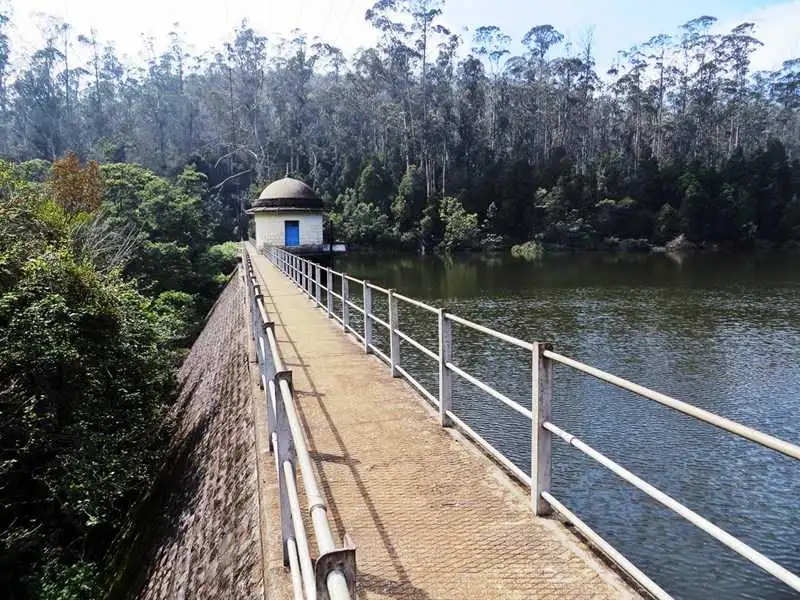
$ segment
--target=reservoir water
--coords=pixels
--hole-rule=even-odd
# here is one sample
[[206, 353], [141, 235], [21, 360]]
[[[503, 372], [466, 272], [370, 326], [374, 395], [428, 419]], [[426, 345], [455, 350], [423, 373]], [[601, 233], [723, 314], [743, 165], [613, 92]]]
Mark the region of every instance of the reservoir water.
[[[800, 256], [772, 254], [690, 256], [681, 260], [664, 255], [564, 254], [528, 262], [505, 255], [426, 256], [353, 254], [337, 258], [335, 268], [523, 339], [552, 341], [558, 352], [790, 441], [800, 444]], [[632, 394], [555, 365], [552, 421], [795, 573], [800, 572], [800, 463]], [[554, 439], [553, 494], [677, 599], [797, 599], [796, 593], [570, 447]], [[454, 363], [530, 408], [531, 376], [529, 353], [454, 325]], [[530, 469], [530, 426], [523, 418], [475, 387], [454, 377], [454, 411], [524, 470]], [[399, 328], [435, 351], [437, 334], [435, 316], [401, 304]], [[407, 344], [402, 345], [402, 364], [434, 393], [438, 390], [436, 364]], [[374, 312], [386, 319], [386, 302], [376, 299]], [[376, 325], [377, 344], [388, 353], [387, 339]], [[351, 283], [351, 293], [360, 303], [360, 290]]]

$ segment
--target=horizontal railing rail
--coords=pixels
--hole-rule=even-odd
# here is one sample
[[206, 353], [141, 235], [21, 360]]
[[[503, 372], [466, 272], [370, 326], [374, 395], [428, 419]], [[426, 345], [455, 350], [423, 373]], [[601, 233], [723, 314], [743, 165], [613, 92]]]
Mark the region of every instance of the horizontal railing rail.
[[[796, 591], [800, 591], [800, 578], [786, 569], [632, 473], [579, 439], [551, 422], [553, 364], [558, 364], [629, 391], [794, 459], [800, 460], [800, 447], [690, 404], [652, 390], [555, 352], [550, 343], [525, 341], [473, 322], [394, 291], [314, 263], [274, 246], [264, 250], [270, 261], [343, 326], [344, 331], [354, 334], [363, 344], [365, 353], [373, 353], [388, 364], [394, 377], [403, 377], [424, 397], [439, 410], [440, 424], [445, 427], [454, 425], [467, 437], [477, 444], [519, 481], [530, 488], [532, 507], [536, 515], [543, 516], [555, 511], [643, 588], [660, 600], [671, 598], [669, 594], [608, 543], [551, 493], [551, 449], [553, 436], [562, 440], [778, 579]], [[530, 410], [452, 362], [452, 324], [459, 325], [531, 353], [532, 389]], [[457, 415], [452, 406], [452, 375], [458, 376], [531, 421], [531, 473], [526, 473]], [[438, 348], [434, 351], [400, 329], [398, 306], [399, 301], [438, 316]], [[438, 364], [439, 389], [434, 394], [403, 367], [401, 359], [401, 342], [406, 343]], [[375, 292], [385, 296], [388, 306], [388, 322], [372, 313], [372, 299]], [[372, 326], [377, 323], [389, 334], [389, 355], [375, 345]], [[349, 282], [362, 286], [363, 307], [353, 304], [348, 294]], [[363, 331], [356, 331], [349, 323], [349, 308], [355, 308], [363, 317]], [[333, 311], [333, 297], [340, 300], [341, 316]], [[333, 292], [333, 281], [339, 277], [341, 294]], [[314, 272], [313, 285], [309, 288], [307, 274], [310, 270]], [[328, 301], [324, 303], [319, 299], [323, 290]], [[325, 275], [326, 286], [321, 285], [321, 273]]]
[[[268, 439], [275, 458], [276, 474], [279, 486], [279, 502], [284, 564], [290, 571], [294, 598], [308, 600], [326, 599], [337, 600], [355, 600], [355, 550], [347, 537], [341, 547], [335, 543], [327, 515], [327, 503], [316, 478], [296, 405], [292, 381], [292, 372], [287, 369], [280, 353], [275, 333], [275, 325], [270, 319], [264, 303], [263, 289], [256, 276], [249, 253], [245, 250], [243, 254], [244, 276], [251, 313], [252, 336], [255, 342], [261, 387], [265, 393]], [[319, 554], [316, 560], [312, 560], [296, 479], [298, 466], [316, 544]], [[299, 262], [291, 265], [292, 278], [310, 288], [310, 275]]]

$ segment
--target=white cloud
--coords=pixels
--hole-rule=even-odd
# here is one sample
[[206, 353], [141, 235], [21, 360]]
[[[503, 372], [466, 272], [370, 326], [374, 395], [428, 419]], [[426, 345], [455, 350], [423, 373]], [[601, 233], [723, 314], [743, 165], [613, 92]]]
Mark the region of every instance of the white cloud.
[[747, 22], [756, 23], [755, 37], [761, 41], [764, 45], [754, 52], [751, 58], [751, 69], [755, 71], [777, 69], [787, 60], [800, 57], [800, 35], [797, 30], [800, 25], [800, 0], [791, 1], [764, 7], [743, 15], [739, 18], [727, 20], [720, 24], [719, 31], [725, 32], [742, 23]]
[[213, 2], [198, 2], [194, 0], [135, 0], [131, 2], [110, 2], [106, 0], [10, 0], [13, 11], [14, 34], [11, 47], [33, 49], [40, 40], [37, 13], [52, 15], [69, 23], [77, 33], [87, 33], [94, 27], [101, 39], [114, 42], [119, 52], [135, 60], [143, 49], [143, 37], [154, 37], [157, 52], [164, 47], [168, 34], [177, 25], [183, 39], [198, 51], [204, 51], [229, 39], [234, 28], [244, 19], [257, 30], [274, 40], [281, 36], [288, 37], [294, 29], [301, 29], [311, 37], [320, 36], [335, 43], [348, 53], [362, 45], [374, 42], [375, 34], [363, 18], [366, 8], [372, 4], [372, 0], [249, 0], [217, 0]]
[[[12, 40], [12, 50], [18, 60], [21, 48], [34, 49], [41, 39], [37, 27], [36, 12], [54, 15], [70, 23], [76, 33], [87, 33], [94, 27], [101, 38], [114, 42], [120, 52], [136, 60], [143, 49], [142, 36], [152, 36], [156, 41], [156, 52], [162, 50], [176, 21], [183, 38], [197, 51], [204, 51], [230, 38], [233, 28], [245, 17], [255, 29], [273, 39], [289, 35], [293, 29], [300, 28], [312, 38], [318, 36], [340, 47], [349, 54], [361, 46], [374, 44], [378, 35], [364, 19], [364, 13], [375, 0], [217, 0], [202, 2], [195, 0], [135, 0], [128, 2], [109, 0], [4, 0], [13, 7], [15, 30]], [[600, 70], [604, 72], [617, 51], [645, 41], [655, 33], [675, 33], [680, 24], [703, 12], [720, 16], [719, 31], [726, 31], [744, 21], [757, 22], [757, 36], [766, 45], [753, 55], [753, 69], [776, 69], [783, 61], [800, 55], [800, 36], [796, 33], [800, 18], [800, 0], [792, 0], [737, 15], [736, 4], [728, 0], [705, 0], [701, 11], [696, 0], [673, 0], [655, 3], [638, 0], [558, 0], [447, 0], [442, 22], [464, 36], [463, 51], [471, 46], [471, 33], [465, 33], [463, 28], [491, 24], [499, 25], [515, 40], [514, 51], [520, 50], [519, 39], [534, 24], [552, 23], [578, 47], [588, 28], [594, 27], [594, 45]]]

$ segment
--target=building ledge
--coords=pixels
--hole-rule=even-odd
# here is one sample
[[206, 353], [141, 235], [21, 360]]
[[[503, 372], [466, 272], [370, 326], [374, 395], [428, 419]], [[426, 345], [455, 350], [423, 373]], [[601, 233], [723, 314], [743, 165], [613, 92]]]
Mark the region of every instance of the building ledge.
[[307, 245], [289, 246], [280, 245], [275, 247], [279, 248], [291, 253], [299, 255], [314, 255], [336, 253], [343, 253], [347, 251], [345, 244], [305, 244]]
[[246, 210], [246, 214], [251, 215], [262, 213], [314, 213], [321, 214], [325, 212], [322, 208], [285, 207], [257, 207]]

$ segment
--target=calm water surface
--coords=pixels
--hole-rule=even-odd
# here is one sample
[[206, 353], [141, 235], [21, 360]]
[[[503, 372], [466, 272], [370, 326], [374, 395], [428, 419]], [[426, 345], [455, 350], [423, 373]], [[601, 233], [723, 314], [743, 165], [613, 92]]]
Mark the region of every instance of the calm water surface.
[[[800, 438], [800, 257], [788, 255], [698, 256], [678, 261], [668, 256], [576, 255], [547, 256], [532, 264], [506, 256], [439, 257], [352, 255], [338, 258], [335, 267], [523, 339], [553, 341], [557, 351], [799, 444]], [[657, 404], [557, 365], [554, 372], [554, 422], [797, 574], [800, 569], [800, 463], [696, 421]], [[554, 440], [553, 493], [677, 599], [797, 599], [797, 594], [559, 440]], [[530, 358], [527, 353], [455, 325], [454, 330], [454, 362], [529, 408], [530, 404]], [[466, 382], [454, 381], [455, 412], [521, 467], [529, 471], [530, 426], [522, 417]], [[401, 304], [400, 328], [435, 350], [436, 326], [433, 316]], [[435, 393], [438, 388], [434, 363], [408, 345], [402, 345], [402, 364]], [[385, 318], [386, 302], [375, 301], [375, 311]], [[378, 343], [388, 353], [385, 335]]]

